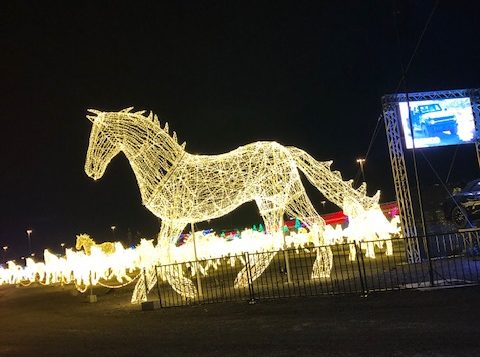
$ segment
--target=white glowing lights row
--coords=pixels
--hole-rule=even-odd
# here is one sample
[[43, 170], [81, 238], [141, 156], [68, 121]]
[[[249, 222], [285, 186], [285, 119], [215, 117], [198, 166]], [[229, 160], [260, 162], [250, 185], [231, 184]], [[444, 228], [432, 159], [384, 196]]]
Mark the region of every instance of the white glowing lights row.
[[[82, 250], [65, 249], [65, 255], [59, 257], [44, 249], [44, 262], [35, 262], [33, 258], [27, 258], [25, 267], [12, 261], [7, 262], [7, 268], [0, 268], [0, 284], [27, 284], [36, 281], [46, 285], [58, 283], [75, 284], [79, 290], [84, 291], [88, 286], [107, 285], [111, 287], [120, 287], [132, 282], [134, 277], [141, 271], [166, 262], [167, 257], [154, 245], [152, 240], [142, 239], [140, 244], [134, 249], [125, 249], [120, 242], [96, 244], [87, 234], [77, 236], [77, 247]], [[311, 233], [301, 228], [299, 233], [291, 231], [288, 235], [276, 234], [272, 235], [247, 229], [241, 232], [239, 236], [230, 241], [213, 233], [205, 234], [201, 231], [195, 233], [196, 250], [194, 247], [194, 242], [191, 236], [180, 246], [172, 248], [171, 263], [187, 263], [192, 277], [199, 272], [203, 275], [208, 275], [210, 269], [216, 269], [225, 261], [233, 267], [238, 263], [245, 265], [244, 254], [269, 252], [283, 249], [285, 240], [287, 247], [296, 251], [316, 249], [313, 245], [316, 239]], [[355, 233], [355, 237], [346, 235], [352, 232], [351, 227], [356, 229], [360, 228], [355, 222], [351, 222], [348, 228], [325, 226], [325, 240], [332, 244], [345, 242], [363, 241], [367, 238], [371, 239], [362, 245], [368, 258], [375, 258], [375, 246], [382, 248], [386, 244], [385, 254], [389, 255], [393, 254], [391, 240], [382, 240], [399, 232], [396, 218], [389, 223], [383, 215], [375, 218], [369, 217], [369, 222], [383, 225], [383, 235], [379, 235], [378, 231], [372, 235], [368, 236], [370, 229], [363, 229], [364, 235]], [[350, 260], [355, 260], [355, 246], [352, 245]], [[236, 281], [237, 288], [242, 277], [240, 273]], [[196, 259], [204, 263], [195, 264]]]
[[[365, 210], [378, 209], [379, 192], [373, 197], [367, 197], [365, 183], [358, 189], [354, 189], [351, 182], [343, 181], [340, 173], [330, 170], [331, 162], [319, 162], [301, 149], [283, 146], [275, 142], [255, 142], [221, 155], [194, 155], [185, 151], [185, 144], [179, 145], [175, 132], [170, 136], [167, 123], [162, 129], [156, 115], [144, 116], [144, 111], [134, 112], [129, 108], [118, 112], [105, 112], [90, 110], [93, 115], [87, 116], [93, 123], [85, 165], [85, 172], [95, 180], [102, 177], [109, 162], [121, 151], [125, 154], [135, 174], [144, 206], [163, 221], [158, 238], [158, 247], [168, 263], [174, 262], [174, 250], [171, 238], [179, 235], [187, 225], [219, 217], [227, 214], [245, 202], [255, 201], [264, 222], [266, 232], [272, 234], [281, 231], [283, 214], [297, 217], [309, 227], [315, 245], [325, 245], [324, 222], [311, 203], [301, 181], [299, 171], [303, 172], [310, 182], [329, 200], [342, 208], [351, 202]], [[193, 282], [185, 277], [181, 271], [166, 271], [164, 277], [178, 293], [189, 298], [197, 293]], [[332, 265], [332, 254], [329, 247], [318, 251], [312, 274], [313, 278], [329, 276]], [[153, 269], [149, 269], [145, 282], [142, 274], [134, 291], [133, 302], [145, 301], [147, 292], [156, 284], [156, 275]], [[257, 259], [250, 265], [255, 272], [251, 277], [254, 281], [266, 268], [276, 253], [265, 253], [261, 259]], [[238, 285], [246, 283], [249, 272], [244, 268], [239, 274]]]
[[[7, 262], [7, 269], [0, 269], [0, 283], [8, 283], [12, 284], [27, 283], [37, 281], [43, 284], [63, 283], [67, 284], [74, 283], [81, 289], [89, 285], [96, 286], [101, 279], [106, 281], [112, 279], [116, 280], [116, 284], [132, 281], [130, 275], [140, 267], [144, 266], [145, 257], [140, 254], [141, 250], [124, 249], [121, 243], [116, 242], [114, 251], [106, 253], [97, 245], [92, 245], [89, 249], [89, 255], [83, 250], [77, 251], [70, 248], [66, 249], [64, 255], [58, 256], [45, 249], [43, 262], [35, 262], [33, 258], [26, 258], [26, 263], [24, 267], [18, 265], [13, 261]], [[153, 248], [151, 241], [146, 241], [142, 240], [140, 246], [148, 244]], [[154, 262], [148, 261], [149, 266]]]

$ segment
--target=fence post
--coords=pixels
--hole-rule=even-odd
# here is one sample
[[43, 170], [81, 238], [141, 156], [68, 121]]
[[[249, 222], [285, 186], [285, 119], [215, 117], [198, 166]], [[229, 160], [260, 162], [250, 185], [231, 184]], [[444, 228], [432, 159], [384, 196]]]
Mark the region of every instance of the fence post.
[[245, 257], [246, 265], [245, 264], [247, 274], [247, 278], [249, 290], [250, 300], [249, 299], [249, 304], [255, 304], [256, 302], [254, 294], [253, 284], [251, 272], [251, 267], [249, 257], [249, 253], [247, 252], [244, 253]]
[[90, 269], [89, 274], [89, 278], [90, 292], [90, 296], [93, 296], [93, 289], [92, 276], [92, 272]]
[[280, 220], [280, 228], [282, 233], [283, 241], [283, 249], [285, 262], [285, 266], [287, 275], [287, 279], [288, 285], [292, 283], [290, 267], [289, 260], [289, 254], [287, 245], [286, 240], [284, 228], [284, 224], [283, 215]]
[[88, 298], [88, 300], [90, 303], [94, 303], [97, 302], [97, 296], [93, 294], [93, 289], [92, 274], [92, 270], [90, 270], [89, 275], [89, 276], [90, 294]]
[[430, 249], [429, 244], [429, 240], [427, 235], [425, 232], [425, 234], [423, 237], [423, 243], [427, 259], [428, 259], [428, 264], [429, 278], [431, 286], [432, 287], [434, 286], [434, 282], [433, 267], [431, 257]]
[[158, 270], [158, 266], [155, 265], [155, 271], [156, 279], [157, 291], [159, 302], [160, 307], [162, 307], [161, 291], [160, 290], [159, 283]]
[[[365, 264], [363, 259], [361, 247], [358, 245], [362, 244], [355, 241], [354, 242], [355, 250], [356, 254], [356, 258], [359, 272], [360, 281], [362, 292], [362, 297], [366, 297], [368, 294], [368, 289], [366, 283], [366, 279]], [[362, 260], [361, 262], [359, 261]]]
[[146, 273], [146, 268], [143, 268], [144, 283], [145, 287], [145, 293], [146, 301], [148, 301], [148, 285]]

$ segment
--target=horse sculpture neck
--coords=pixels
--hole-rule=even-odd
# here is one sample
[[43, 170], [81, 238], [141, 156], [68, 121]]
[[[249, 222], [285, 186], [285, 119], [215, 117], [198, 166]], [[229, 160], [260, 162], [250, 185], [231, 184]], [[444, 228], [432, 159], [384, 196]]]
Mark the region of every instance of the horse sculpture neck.
[[171, 137], [168, 132], [168, 123], [166, 123], [164, 128], [161, 128], [157, 117], [151, 114], [147, 117], [143, 116], [141, 112], [137, 113], [119, 112], [107, 119], [105, 125], [110, 131], [110, 137], [114, 138], [119, 146], [119, 150], [123, 152], [129, 161], [136, 177], [142, 197], [143, 203], [147, 202], [150, 198], [154, 189], [158, 186], [175, 164], [183, 157], [185, 153], [184, 149], [185, 143], [181, 145], [178, 144], [175, 131]]

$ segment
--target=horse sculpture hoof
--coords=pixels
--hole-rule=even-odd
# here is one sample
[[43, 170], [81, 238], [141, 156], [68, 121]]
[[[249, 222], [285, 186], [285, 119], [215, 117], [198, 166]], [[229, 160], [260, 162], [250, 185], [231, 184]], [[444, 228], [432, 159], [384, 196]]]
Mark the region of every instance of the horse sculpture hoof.
[[244, 288], [248, 286], [248, 277], [245, 270], [244, 272], [243, 269], [237, 276], [234, 283], [234, 288], [238, 289], [239, 288]]

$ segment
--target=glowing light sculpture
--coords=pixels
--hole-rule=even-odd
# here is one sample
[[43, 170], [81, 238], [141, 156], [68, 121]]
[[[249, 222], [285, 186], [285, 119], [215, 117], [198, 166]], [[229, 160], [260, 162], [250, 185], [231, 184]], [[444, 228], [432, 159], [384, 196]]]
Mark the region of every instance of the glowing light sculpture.
[[34, 281], [37, 280], [37, 276], [39, 281], [41, 281], [45, 279], [46, 270], [45, 267], [45, 263], [41, 262], [35, 262], [32, 258], [28, 257], [27, 259], [26, 257], [26, 265], [24, 269], [23, 279], [30, 281]]
[[109, 242], [104, 242], [100, 244], [96, 244], [94, 240], [87, 234], [81, 234], [77, 236], [76, 245], [76, 249], [79, 250], [83, 249], [86, 255], [90, 255], [92, 247], [96, 247], [106, 254], [114, 254], [116, 247], [115, 243]]
[[[393, 255], [393, 250], [391, 236], [400, 235], [399, 216], [395, 217], [389, 222], [379, 207], [372, 207], [366, 210], [354, 200], [346, 200], [344, 207], [344, 212], [349, 218], [349, 223], [347, 228], [343, 230], [342, 234], [348, 243], [353, 243], [364, 242], [361, 246], [365, 248], [365, 257], [375, 259], [375, 245], [382, 249], [384, 242], [386, 245], [386, 255]], [[355, 260], [356, 251], [350, 250], [350, 260]]]
[[[58, 256], [44, 249], [44, 262], [35, 262], [33, 258], [27, 257], [25, 266], [16, 265], [13, 261], [7, 262], [7, 270], [0, 266], [0, 284], [12, 284], [29, 285], [34, 282], [44, 285], [59, 283], [65, 284], [74, 283], [77, 289], [83, 293], [91, 286], [100, 285], [109, 288], [120, 288], [132, 283], [140, 276], [144, 274], [150, 279], [156, 278], [156, 271], [150, 267], [157, 265], [162, 252], [153, 244], [153, 240], [142, 239], [135, 249], [125, 249], [120, 242], [96, 244], [88, 235], [82, 234], [82, 242], [86, 236], [89, 248], [88, 254], [84, 251], [65, 250], [65, 256]], [[248, 260], [252, 280], [263, 272], [256, 270], [256, 262], [269, 259], [269, 252], [281, 250], [285, 248], [294, 248], [297, 255], [301, 249], [308, 253], [312, 251], [324, 255], [325, 264], [332, 264], [328, 247], [312, 247], [319, 239], [315, 232], [302, 229], [284, 236], [278, 232], [268, 233], [248, 229], [237, 233], [231, 241], [217, 235], [212, 230], [195, 232], [195, 250], [192, 236], [186, 238], [181, 246], [172, 245], [171, 252], [172, 265], [162, 266], [158, 272], [161, 279], [183, 279], [183, 265], [189, 268], [189, 278], [198, 275], [208, 275], [210, 269], [216, 270], [220, 264], [230, 264], [233, 268], [238, 261], [243, 268]], [[347, 228], [326, 226], [324, 232], [324, 243], [328, 245], [349, 242], [351, 261], [356, 259], [356, 243], [362, 243], [361, 247], [365, 249], [367, 258], [375, 259], [375, 247], [383, 248], [386, 243], [386, 256], [393, 253], [391, 235], [398, 234], [399, 216], [388, 222], [382, 213], [374, 209], [365, 210], [354, 204], [346, 210], [354, 209], [359, 211]], [[141, 296], [147, 293], [144, 279], [144, 284], [135, 285], [133, 297]], [[245, 286], [248, 282], [243, 274], [238, 274], [234, 282], [235, 286]], [[316, 271], [312, 268], [312, 279], [321, 278], [315, 275]], [[193, 289], [186, 297], [195, 296]], [[128, 275], [135, 272], [136, 276], [132, 278]], [[81, 243], [80, 248], [85, 248]]]
[[[218, 155], [194, 155], [185, 151], [185, 144], [178, 144], [175, 131], [170, 136], [167, 123], [162, 129], [156, 115], [144, 116], [145, 111], [133, 112], [129, 108], [118, 112], [103, 112], [91, 109], [87, 118], [93, 123], [85, 165], [85, 173], [96, 180], [102, 177], [109, 162], [121, 151], [125, 154], [135, 174], [144, 205], [156, 216], [162, 219], [161, 229], [158, 238], [158, 253], [155, 263], [172, 263], [172, 240], [176, 239], [187, 224], [203, 221], [223, 216], [247, 201], [255, 201], [263, 218], [266, 232], [281, 232], [284, 213], [297, 218], [313, 232], [315, 245], [323, 245], [324, 222], [311, 203], [300, 180], [299, 169], [303, 172], [311, 183], [330, 201], [343, 208], [344, 199], [353, 200], [367, 210], [378, 202], [379, 192], [373, 197], [367, 197], [365, 183], [358, 189], [352, 188], [352, 181], [343, 181], [339, 172], [329, 170], [332, 162], [319, 162], [301, 149], [283, 146], [275, 142], [257, 142], [242, 146], [230, 152]], [[181, 269], [163, 270], [163, 276], [177, 292], [186, 297], [196, 296], [196, 288], [190, 280], [184, 277]], [[317, 256], [312, 273], [312, 278], [329, 276], [332, 264], [332, 251], [328, 248], [317, 248]], [[137, 283], [132, 302], [146, 301], [146, 293], [155, 285], [156, 277], [153, 267], [147, 267], [146, 272]], [[274, 253], [265, 253], [250, 264], [254, 280], [262, 273], [274, 257]], [[244, 267], [238, 275], [235, 283], [238, 288], [246, 285], [248, 273]]]

